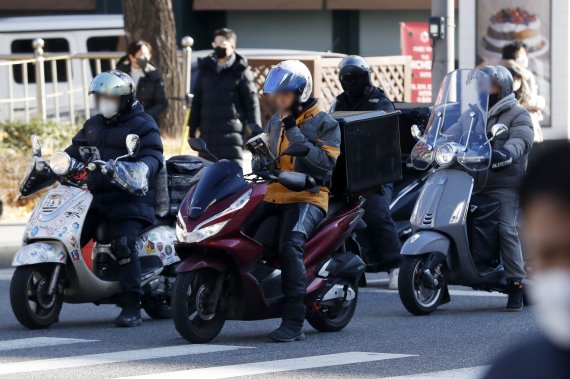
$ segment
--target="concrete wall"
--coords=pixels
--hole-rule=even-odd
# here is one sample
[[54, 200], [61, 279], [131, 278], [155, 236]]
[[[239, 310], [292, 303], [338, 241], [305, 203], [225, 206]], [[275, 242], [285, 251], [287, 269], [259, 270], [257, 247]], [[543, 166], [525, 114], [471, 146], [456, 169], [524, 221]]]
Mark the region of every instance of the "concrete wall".
[[227, 11], [227, 25], [238, 34], [238, 45], [244, 48], [265, 48], [294, 49], [324, 51], [331, 49], [332, 43], [332, 12], [322, 11], [285, 11], [281, 12], [269, 11]]

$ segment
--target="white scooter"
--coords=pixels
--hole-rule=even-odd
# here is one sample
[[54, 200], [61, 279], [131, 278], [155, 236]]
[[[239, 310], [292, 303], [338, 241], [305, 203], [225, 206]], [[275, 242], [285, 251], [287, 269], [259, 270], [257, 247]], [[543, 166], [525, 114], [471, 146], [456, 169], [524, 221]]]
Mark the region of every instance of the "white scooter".
[[[80, 237], [93, 197], [84, 184], [87, 171], [106, 170], [104, 161], [94, 161], [85, 166], [71, 158], [64, 152], [56, 152], [48, 163], [41, 158], [41, 147], [37, 138], [32, 136], [34, 161], [20, 188], [22, 196], [28, 196], [54, 183], [54, 176], [61, 184], [46, 193], [36, 206], [27, 225], [23, 240], [23, 246], [14, 257], [12, 264], [16, 269], [11, 282], [10, 295], [12, 310], [20, 323], [29, 329], [46, 328], [58, 321], [63, 302], [72, 303], [120, 304], [121, 294], [119, 283], [119, 265], [108, 243], [95, 243], [92, 252], [92, 269], [81, 254]], [[150, 318], [161, 319], [171, 317], [170, 298], [171, 288], [175, 275], [175, 265], [180, 261], [175, 252], [175, 238], [174, 221], [161, 220], [143, 231], [136, 243], [142, 270], [141, 285], [144, 291], [142, 306]], [[115, 162], [134, 156], [138, 148], [140, 138], [136, 135], [129, 135], [126, 142], [128, 154], [117, 158]], [[113, 180], [123, 180], [115, 172]], [[78, 175], [69, 175], [71, 167]]]

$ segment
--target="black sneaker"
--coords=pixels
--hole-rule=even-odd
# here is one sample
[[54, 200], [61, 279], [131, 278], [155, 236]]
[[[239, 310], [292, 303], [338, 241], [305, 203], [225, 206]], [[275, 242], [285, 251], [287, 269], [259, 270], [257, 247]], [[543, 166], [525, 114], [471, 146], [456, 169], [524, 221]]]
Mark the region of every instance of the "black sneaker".
[[289, 328], [283, 322], [280, 327], [272, 332], [269, 336], [273, 341], [278, 342], [288, 342], [301, 341], [305, 340], [305, 335], [302, 329], [293, 330]]
[[524, 288], [521, 279], [512, 279], [509, 281], [508, 298], [506, 309], [508, 311], [512, 311], [514, 312], [523, 310], [524, 300]]

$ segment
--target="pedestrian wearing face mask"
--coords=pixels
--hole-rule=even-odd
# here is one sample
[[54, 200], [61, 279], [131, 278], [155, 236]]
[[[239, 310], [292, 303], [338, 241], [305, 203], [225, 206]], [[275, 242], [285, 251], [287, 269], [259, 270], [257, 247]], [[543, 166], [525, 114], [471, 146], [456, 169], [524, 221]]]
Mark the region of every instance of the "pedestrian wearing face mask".
[[531, 161], [527, 174], [520, 186], [520, 198], [525, 228], [526, 245], [532, 257], [534, 274], [532, 285], [529, 292], [535, 313], [540, 333], [529, 341], [518, 345], [497, 359], [485, 377], [487, 379], [563, 379], [570, 378], [570, 193], [570, 169], [560, 169], [560, 165], [565, 166], [570, 162], [570, 143], [564, 141], [550, 148]]
[[199, 73], [194, 85], [192, 106], [189, 124], [191, 137], [199, 137], [205, 140], [210, 151], [219, 158], [232, 160], [241, 165], [243, 152], [244, 138], [247, 134], [258, 135], [261, 131], [260, 109], [257, 90], [253, 81], [253, 75], [247, 64], [247, 60], [235, 51], [237, 38], [235, 33], [227, 27], [214, 31], [213, 54], [198, 60]]
[[127, 54], [119, 63], [117, 69], [126, 73], [132, 78], [135, 84], [137, 100], [143, 105], [145, 112], [152, 116], [154, 120], [158, 123], [160, 116], [167, 107], [167, 100], [165, 95], [163, 78], [160, 72], [155, 66], [150, 63], [151, 57], [151, 51], [150, 44], [144, 41], [137, 41], [129, 44], [127, 48]]
[[513, 75], [514, 79], [514, 92], [520, 104], [529, 111], [532, 119], [535, 133], [535, 142], [543, 142], [543, 137], [540, 123], [543, 119], [542, 110], [545, 106], [545, 99], [538, 94], [538, 88], [534, 74], [528, 69], [529, 61], [525, 44], [519, 41], [516, 41], [505, 46], [502, 51], [502, 60], [500, 64], [508, 69], [512, 72], [516, 72], [517, 75]]

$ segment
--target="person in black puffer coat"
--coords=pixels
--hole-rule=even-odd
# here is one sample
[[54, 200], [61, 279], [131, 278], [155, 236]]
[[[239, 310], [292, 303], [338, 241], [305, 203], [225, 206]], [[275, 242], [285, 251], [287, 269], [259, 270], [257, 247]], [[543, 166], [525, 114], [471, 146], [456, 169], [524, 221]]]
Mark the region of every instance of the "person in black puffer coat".
[[[144, 112], [144, 108], [134, 97], [134, 83], [128, 75], [120, 71], [116, 70], [102, 73], [95, 77], [89, 89], [89, 94], [95, 94], [99, 113], [86, 121], [83, 127], [72, 140], [72, 144], [65, 150], [71, 157], [86, 164], [96, 159], [105, 161], [112, 166], [111, 160], [128, 153], [125, 143], [127, 134], [137, 134], [140, 139], [139, 148], [135, 156], [125, 161], [136, 163], [141, 168], [140, 172], [148, 171], [148, 191], [140, 197], [127, 191], [111, 181], [109, 176], [98, 171], [89, 172], [87, 179], [88, 190], [93, 194], [92, 205], [86, 218], [81, 238], [82, 246], [94, 238], [101, 226], [106, 226], [105, 239], [109, 240], [120, 267], [119, 279], [123, 293], [122, 311], [115, 321], [118, 326], [137, 326], [141, 324], [140, 304], [143, 293], [140, 285], [141, 269], [135, 244], [142, 230], [155, 221], [155, 208], [156, 176], [163, 163], [163, 149], [158, 127], [152, 117]], [[98, 155], [86, 152], [84, 147], [95, 147], [98, 151]]]
[[150, 45], [146, 41], [131, 42], [127, 49], [127, 55], [120, 60], [117, 69], [126, 73], [132, 78], [135, 84], [137, 100], [144, 106], [145, 113], [149, 114], [158, 124], [160, 115], [164, 112], [167, 107], [167, 100], [165, 95], [163, 78], [159, 70], [150, 63], [151, 55]]
[[[256, 90], [251, 72], [247, 65], [246, 59], [235, 52], [236, 42], [236, 34], [228, 28], [218, 29], [214, 34], [214, 54], [198, 60], [199, 74], [195, 84], [190, 118], [189, 123], [191, 137], [196, 137], [198, 131], [200, 137], [206, 142], [210, 151], [220, 159], [229, 159], [241, 164], [242, 159], [245, 129], [244, 124], [249, 128], [251, 133], [255, 135], [261, 132], [260, 108]], [[203, 158], [210, 158], [206, 154]]]
[[[364, 205], [365, 212], [363, 219], [367, 226], [362, 232], [371, 245], [369, 254], [368, 271], [389, 271], [389, 289], [397, 289], [399, 267], [401, 262], [400, 249], [400, 240], [389, 207], [392, 198], [393, 184], [389, 183], [383, 186], [381, 191], [365, 195], [366, 201]], [[394, 105], [381, 88], [373, 86], [371, 80], [371, 70], [367, 61], [360, 56], [352, 55], [344, 58], [339, 65], [339, 78], [344, 92], [337, 96], [331, 108], [331, 112], [338, 111], [382, 111], [389, 112], [394, 110]]]

